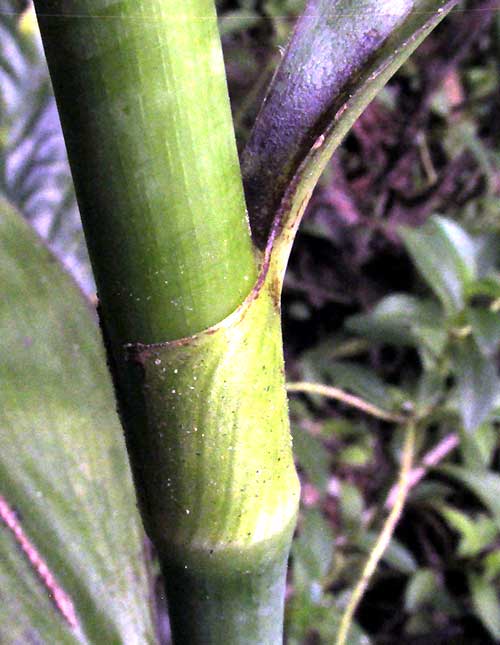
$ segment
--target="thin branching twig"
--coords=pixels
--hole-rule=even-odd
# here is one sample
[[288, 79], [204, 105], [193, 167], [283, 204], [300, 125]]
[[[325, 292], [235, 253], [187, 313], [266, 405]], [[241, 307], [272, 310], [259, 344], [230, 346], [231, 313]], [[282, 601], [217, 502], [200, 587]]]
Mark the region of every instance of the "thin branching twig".
[[[425, 476], [429, 468], [433, 468], [438, 464], [451, 452], [459, 445], [459, 436], [455, 433], [451, 433], [447, 435], [422, 458], [420, 465], [412, 469], [408, 478], [408, 486], [410, 490], [417, 485]], [[385, 506], [388, 510], [394, 506], [398, 496], [399, 485], [397, 482], [391, 489], [386, 499]]]
[[401, 516], [410, 486], [409, 476], [411, 471], [414, 456], [415, 440], [415, 422], [408, 422], [406, 426], [406, 432], [400, 471], [398, 479], [397, 497], [371, 552], [368, 557], [360, 578], [351, 595], [347, 606], [342, 617], [335, 645], [346, 645], [349, 632], [354, 614], [367, 588], [371, 578], [393, 535], [396, 526]]
[[287, 388], [288, 392], [300, 392], [320, 395], [329, 398], [337, 400], [347, 405], [358, 409], [374, 417], [387, 421], [395, 423], [405, 423], [408, 419], [402, 415], [384, 410], [366, 401], [339, 388], [316, 383], [304, 382], [287, 383]]

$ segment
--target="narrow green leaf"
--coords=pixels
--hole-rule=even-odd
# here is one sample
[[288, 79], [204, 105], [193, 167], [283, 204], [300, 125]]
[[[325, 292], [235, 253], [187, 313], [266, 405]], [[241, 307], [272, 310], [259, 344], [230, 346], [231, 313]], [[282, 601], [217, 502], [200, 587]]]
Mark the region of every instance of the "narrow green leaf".
[[489, 471], [475, 471], [467, 469], [463, 467], [452, 465], [441, 466], [441, 470], [446, 474], [458, 480], [477, 496], [491, 514], [495, 521], [498, 528], [500, 529], [500, 475]]
[[500, 264], [500, 234], [497, 232], [490, 232], [486, 234], [479, 235], [475, 238], [476, 254], [476, 261], [478, 268], [478, 275], [482, 278], [486, 278], [496, 270]]
[[495, 523], [491, 518], [484, 515], [480, 515], [473, 518], [467, 515], [461, 511], [450, 506], [444, 505], [439, 510], [450, 526], [460, 534], [460, 541], [457, 554], [461, 557], [474, 557], [493, 542], [498, 534], [498, 528]]
[[472, 432], [487, 418], [494, 406], [500, 387], [500, 382], [494, 361], [482, 355], [474, 342], [467, 339], [457, 346], [457, 350], [454, 355], [454, 368], [457, 384], [458, 404], [464, 427], [467, 432]]
[[320, 439], [314, 436], [296, 424], [293, 428], [293, 441], [294, 453], [299, 465], [306, 475], [311, 484], [315, 486], [320, 494], [324, 493], [327, 486], [329, 474], [329, 457], [327, 452]]
[[460, 442], [460, 450], [466, 467], [472, 470], [486, 470], [490, 468], [494, 455], [498, 445], [498, 429], [491, 423], [483, 423], [471, 434], [468, 433], [463, 435]]
[[476, 275], [475, 256], [475, 248], [472, 239], [459, 227], [454, 223], [442, 217], [434, 216], [423, 226], [417, 229], [402, 228], [400, 232], [405, 245], [421, 275], [440, 300], [448, 314], [452, 314], [463, 309], [465, 291]]
[[453, 493], [453, 486], [439, 482], [422, 480], [413, 492], [411, 498], [413, 503], [418, 504], [433, 504], [436, 500], [443, 501]]
[[344, 481], [341, 485], [340, 490], [340, 511], [343, 523], [348, 531], [354, 529], [357, 531], [362, 524], [364, 507], [364, 499], [359, 489], [354, 485]]
[[445, 376], [440, 369], [431, 367], [424, 369], [418, 381], [416, 391], [416, 404], [419, 409], [424, 411], [434, 407], [444, 394], [445, 388]]
[[370, 447], [365, 445], [355, 444], [342, 449], [339, 453], [338, 460], [342, 465], [353, 467], [362, 467], [368, 464], [373, 456], [373, 452]]
[[407, 294], [395, 294], [385, 298], [368, 314], [358, 314], [347, 319], [346, 324], [348, 329], [378, 342], [400, 345], [418, 346], [423, 341], [433, 353], [437, 354], [441, 352], [447, 337], [439, 305], [431, 300], [423, 300]]
[[255, 10], [243, 9], [239, 9], [233, 11], [225, 12], [218, 22], [220, 35], [223, 37], [249, 29], [259, 22], [261, 18]]
[[441, 357], [446, 347], [448, 339], [447, 328], [444, 326], [442, 317], [437, 317], [427, 325], [415, 325], [414, 334], [417, 340], [417, 347], [425, 369], [430, 369], [436, 365], [436, 360]]
[[500, 640], [500, 603], [496, 587], [485, 578], [477, 575], [471, 574], [468, 579], [474, 611], [483, 624], [487, 629], [495, 640]]
[[481, 309], [469, 309], [467, 313], [468, 319], [472, 329], [472, 333], [481, 351], [485, 356], [489, 356], [498, 351], [500, 344], [500, 312], [483, 308]]
[[482, 562], [484, 569], [484, 573], [485, 577], [488, 581], [492, 581], [496, 578], [500, 576], [500, 550], [495, 550], [490, 552], [483, 558]]
[[334, 544], [332, 531], [329, 524], [317, 509], [306, 509], [303, 513], [299, 536], [294, 542], [292, 550], [293, 558], [293, 572], [294, 586], [298, 589], [310, 590], [313, 583], [319, 583], [327, 574], [332, 563]]
[[[0, 206], [0, 281], [3, 290], [0, 305], [0, 495], [15, 513], [15, 521], [31, 545], [24, 544], [12, 525], [7, 529], [5, 511], [0, 526], [0, 643], [7, 645], [22, 643], [122, 643], [142, 645], [156, 642], [150, 607], [150, 587], [145, 558], [144, 541], [115, 404], [95, 317], [74, 284], [21, 218], [2, 202]], [[71, 600], [78, 627], [72, 629], [51, 598], [47, 575], [40, 575], [27, 556], [35, 552], [45, 562], [56, 583]]]

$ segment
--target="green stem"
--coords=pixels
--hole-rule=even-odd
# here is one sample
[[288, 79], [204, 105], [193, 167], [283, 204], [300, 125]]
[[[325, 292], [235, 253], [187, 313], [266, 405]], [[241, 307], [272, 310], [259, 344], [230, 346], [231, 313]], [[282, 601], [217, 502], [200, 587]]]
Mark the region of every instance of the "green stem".
[[242, 302], [256, 278], [256, 265], [251, 246], [213, 0], [82, 0], [77, 3], [39, 0], [35, 3], [63, 128], [77, 194], [107, 330], [114, 342], [156, 342], [187, 336], [221, 320]]
[[175, 642], [230, 644], [278, 645], [283, 639], [284, 593], [286, 579], [289, 545], [286, 540], [281, 551], [277, 552], [272, 544], [270, 552], [276, 554], [264, 564], [262, 560], [262, 553], [251, 554], [243, 570], [231, 573], [209, 572], [204, 568], [191, 570], [187, 567], [164, 564], [163, 569], [167, 585], [172, 630]]
[[292, 458], [284, 375], [279, 313], [274, 296], [275, 273], [270, 271], [261, 287], [256, 289], [241, 307], [218, 325], [189, 339], [153, 345], [137, 345], [129, 348], [129, 367], [137, 369], [137, 383], [146, 400], [146, 419], [127, 419], [142, 429], [136, 473], [146, 527], [158, 550], [167, 579], [168, 596], [179, 643], [274, 645], [281, 640], [287, 556], [291, 543], [299, 499], [298, 481]]
[[286, 398], [276, 273], [264, 269], [256, 286], [257, 262], [250, 239], [213, 0], [82, 0], [78, 3], [35, 1], [60, 114], [101, 305], [101, 320], [144, 525], [158, 552], [165, 578], [175, 642], [208, 645], [274, 645], [281, 641], [287, 560], [298, 506], [298, 481], [292, 458]]

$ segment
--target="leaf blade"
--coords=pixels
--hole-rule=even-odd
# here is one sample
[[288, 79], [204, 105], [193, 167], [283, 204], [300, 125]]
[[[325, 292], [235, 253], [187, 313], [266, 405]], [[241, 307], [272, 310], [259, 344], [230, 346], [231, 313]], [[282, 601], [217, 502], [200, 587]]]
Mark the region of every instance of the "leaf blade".
[[454, 357], [455, 373], [457, 384], [457, 391], [459, 398], [458, 405], [464, 427], [467, 432], [473, 432], [488, 416], [493, 408], [500, 389], [500, 380], [497, 373], [494, 361], [482, 355], [474, 342], [467, 340], [458, 346]]
[[487, 470], [475, 471], [469, 470], [463, 467], [452, 465], [441, 466], [441, 470], [446, 474], [458, 480], [477, 496], [491, 514], [494, 519], [497, 526], [500, 530], [500, 475]]
[[48, 597], [47, 589], [10, 532], [0, 525], [0, 575], [2, 594], [0, 605], [0, 641], [7, 644], [16, 642], [16, 634], [45, 643], [99, 642], [102, 637], [110, 642], [153, 643], [155, 639], [149, 603], [149, 582], [144, 552], [143, 533], [137, 516], [132, 485], [97, 326], [80, 293], [23, 221], [4, 202], [0, 206], [0, 272], [4, 295], [0, 304], [0, 378], [2, 385], [0, 393], [0, 492], [19, 515], [19, 522], [28, 539], [47, 565], [56, 582], [73, 601], [80, 629], [71, 631]]
[[459, 227], [452, 221], [442, 217], [433, 216], [425, 225], [417, 229], [402, 228], [400, 232], [407, 250], [410, 254], [418, 270], [426, 282], [439, 298], [448, 314], [452, 314], [461, 311], [464, 306], [467, 287], [473, 280], [476, 272], [475, 259], [475, 251], [472, 239]]
[[359, 115], [424, 38], [457, 3], [453, 0], [426, 0], [389, 2], [382, 4], [377, 0], [336, 0], [310, 0], [298, 23], [281, 64], [274, 77], [242, 158], [242, 170], [253, 235], [258, 246], [265, 246], [274, 216], [281, 205], [291, 220], [308, 199], [329, 159]]

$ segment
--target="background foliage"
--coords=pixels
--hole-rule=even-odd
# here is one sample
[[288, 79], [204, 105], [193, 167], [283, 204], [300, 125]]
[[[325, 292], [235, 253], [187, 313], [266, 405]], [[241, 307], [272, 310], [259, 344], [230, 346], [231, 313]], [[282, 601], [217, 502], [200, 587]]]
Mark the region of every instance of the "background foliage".
[[[288, 380], [305, 380], [338, 386], [395, 415], [414, 415], [418, 420], [418, 462], [430, 464], [415, 480], [400, 523], [360, 607], [350, 643], [450, 643], [492, 643], [500, 641], [499, 585], [500, 581], [500, 487], [498, 437], [500, 414], [498, 355], [500, 340], [500, 222], [498, 211], [500, 184], [499, 64], [500, 20], [496, 1], [465, 2], [443, 23], [364, 114], [329, 166], [311, 202], [295, 246], [285, 284], [283, 308]], [[377, 420], [340, 402], [313, 395], [291, 395], [295, 453], [303, 484], [302, 510], [293, 552], [288, 595], [287, 628], [289, 644], [332, 643], [342, 611], [391, 505], [390, 491], [399, 469], [404, 430], [401, 424]], [[0, 5], [0, 191], [35, 227], [70, 268], [89, 295], [93, 288], [47, 71], [30, 12], [18, 17], [28, 3], [3, 0]], [[302, 0], [219, 0], [218, 7], [238, 142], [241, 150], [294, 19], [304, 5]]]

